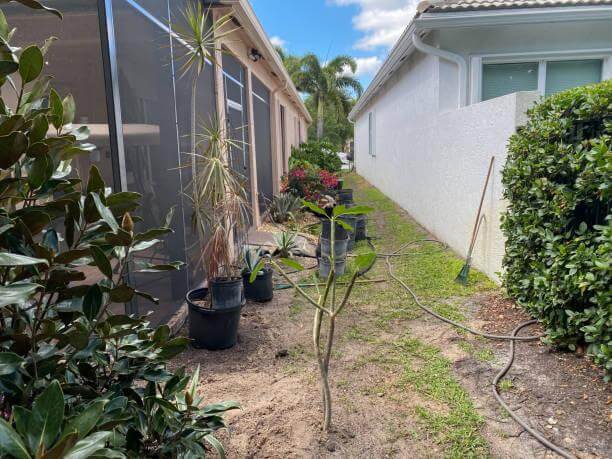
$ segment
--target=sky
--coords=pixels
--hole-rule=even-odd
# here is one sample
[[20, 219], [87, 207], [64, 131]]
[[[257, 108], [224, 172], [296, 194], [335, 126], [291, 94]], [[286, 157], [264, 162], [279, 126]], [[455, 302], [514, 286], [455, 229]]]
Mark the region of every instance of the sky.
[[370, 82], [414, 14], [418, 0], [250, 0], [255, 11], [272, 42], [292, 54], [302, 55], [313, 51], [322, 61], [340, 55], [348, 55], [355, 58], [358, 66], [356, 75], [365, 89]]

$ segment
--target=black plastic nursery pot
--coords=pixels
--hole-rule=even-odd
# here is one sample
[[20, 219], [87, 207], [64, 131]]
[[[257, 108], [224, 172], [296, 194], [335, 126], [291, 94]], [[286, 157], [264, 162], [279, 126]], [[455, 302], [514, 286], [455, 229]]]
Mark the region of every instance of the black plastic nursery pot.
[[243, 304], [244, 300], [244, 290], [242, 278], [238, 277], [232, 277], [228, 278], [216, 278], [209, 281], [210, 292], [213, 309], [227, 309], [236, 307]]
[[344, 178], [340, 178], [339, 180], [338, 178], [338, 182], [335, 188], [336, 190], [340, 190], [343, 189], [344, 183]]
[[189, 335], [192, 340], [192, 345], [196, 348], [200, 349], [215, 350], [227, 349], [236, 345], [240, 318], [243, 303], [233, 308], [219, 309], [203, 307], [195, 302], [199, 300], [206, 300], [208, 295], [208, 289], [204, 288], [190, 290], [185, 297], [188, 305], [189, 321]]
[[[331, 220], [324, 218], [322, 221], [322, 226], [321, 237], [327, 239], [331, 239]], [[343, 240], [347, 238], [348, 234], [347, 230], [339, 224], [335, 224], [335, 240]]]
[[251, 284], [250, 279], [251, 272], [243, 273], [243, 279], [244, 291], [246, 299], [256, 302], [267, 302], [273, 299], [274, 286], [273, 281], [273, 270], [269, 267], [262, 270]]
[[349, 225], [354, 231], [347, 231], [348, 237], [349, 235], [348, 250], [350, 251], [354, 248], [356, 241], [356, 235], [357, 231], [356, 230], [358, 219], [358, 215], [347, 215], [341, 217], [343, 221]]
[[355, 230], [355, 237], [356, 241], [367, 240], [367, 230], [366, 226], [367, 220], [365, 214], [361, 214], [357, 216]]
[[349, 204], [353, 202], [353, 190], [351, 189], [339, 189], [337, 192], [337, 198], [339, 203], [343, 205]]

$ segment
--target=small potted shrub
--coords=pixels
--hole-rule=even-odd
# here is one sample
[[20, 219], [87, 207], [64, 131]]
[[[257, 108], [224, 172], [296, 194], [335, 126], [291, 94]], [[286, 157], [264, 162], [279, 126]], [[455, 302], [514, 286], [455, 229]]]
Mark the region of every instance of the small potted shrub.
[[263, 254], [260, 248], [245, 247], [243, 253], [244, 267], [242, 271], [242, 275], [245, 294], [246, 299], [257, 302], [267, 302], [272, 300], [273, 296], [273, 271], [271, 267], [267, 265], [261, 265], [253, 282], [250, 282], [250, 278], [253, 271], [263, 258]]
[[207, 277], [208, 288], [200, 288], [188, 292], [186, 298], [189, 306], [190, 336], [194, 341], [194, 346], [213, 350], [232, 347], [236, 341], [241, 310], [245, 302], [243, 282], [240, 272], [235, 266], [234, 234], [246, 232], [249, 211], [243, 177], [231, 168], [227, 161], [232, 141], [228, 140], [216, 122], [202, 135], [193, 158], [196, 174], [186, 195], [192, 201], [193, 209], [192, 221], [198, 231], [203, 247], [202, 261]]

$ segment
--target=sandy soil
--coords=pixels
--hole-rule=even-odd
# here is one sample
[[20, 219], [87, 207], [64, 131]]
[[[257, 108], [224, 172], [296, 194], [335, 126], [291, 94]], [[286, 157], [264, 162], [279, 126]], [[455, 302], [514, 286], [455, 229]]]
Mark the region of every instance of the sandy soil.
[[[202, 365], [201, 391], [209, 401], [232, 399], [240, 401], [244, 409], [229, 415], [230, 435], [221, 434], [230, 458], [344, 457], [349, 458], [398, 457], [444, 457], [443, 446], [423, 436], [413, 412], [413, 405], [426, 406], [433, 403], [413, 392], [395, 390], [394, 381], [401, 377], [397, 368], [376, 363], [356, 364], [375, 349], [376, 343], [346, 337], [346, 332], [361, 321], [363, 311], [352, 310], [340, 322], [331, 375], [334, 398], [334, 430], [329, 436], [320, 431], [321, 410], [317, 374], [312, 358], [310, 320], [312, 311], [306, 306], [297, 306], [292, 291], [279, 291], [272, 302], [265, 304], [248, 304], [243, 311], [238, 345], [231, 350], [210, 352], [192, 349], [173, 363], [191, 368]], [[570, 449], [580, 458], [612, 457], [610, 423], [612, 395], [609, 386], [602, 382], [601, 373], [580, 356], [556, 352], [542, 344], [519, 344], [518, 358], [511, 372], [513, 388], [504, 393], [510, 404], [552, 440]], [[468, 338], [429, 318], [421, 316], [409, 324], [414, 335], [441, 348], [444, 355], [452, 361], [455, 374], [474, 399], [478, 410], [486, 421], [483, 433], [490, 445], [490, 455], [501, 458], [538, 458], [553, 457], [501, 411], [492, 396], [490, 381], [507, 358], [508, 346], [505, 342], [492, 344]], [[474, 312], [473, 324], [492, 331], [508, 331], [527, 317], [496, 295], [481, 295], [466, 302], [466, 309]], [[483, 362], [461, 349], [459, 343], [466, 339], [474, 346], [492, 350], [494, 357], [491, 362]], [[388, 336], [379, 336], [390, 341], [406, 331], [399, 328], [387, 331]]]

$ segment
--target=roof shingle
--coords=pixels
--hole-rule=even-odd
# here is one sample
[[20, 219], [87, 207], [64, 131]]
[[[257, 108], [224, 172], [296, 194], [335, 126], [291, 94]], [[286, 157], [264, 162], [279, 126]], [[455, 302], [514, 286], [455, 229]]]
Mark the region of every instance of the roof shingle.
[[575, 6], [604, 5], [612, 5], [612, 0], [447, 0], [443, 2], [436, 2], [430, 1], [429, 6], [425, 11], [429, 13], [438, 13], [460, 11], [493, 10], [498, 9], [533, 8], [552, 7]]

